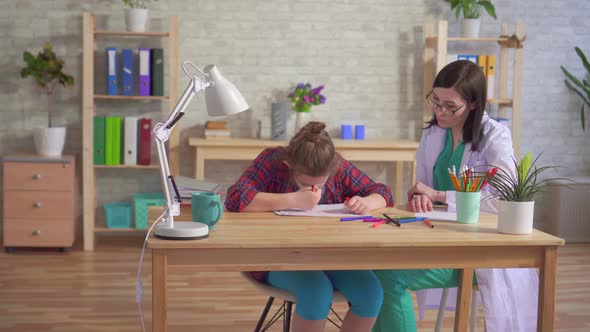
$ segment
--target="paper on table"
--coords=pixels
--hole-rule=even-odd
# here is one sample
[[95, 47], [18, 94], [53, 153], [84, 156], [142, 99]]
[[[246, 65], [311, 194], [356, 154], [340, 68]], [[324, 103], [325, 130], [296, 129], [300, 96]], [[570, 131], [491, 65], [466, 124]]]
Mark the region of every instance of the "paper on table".
[[449, 221], [457, 221], [457, 219], [456, 212], [436, 211], [431, 211], [429, 212], [419, 213], [415, 213], [416, 218], [417, 217], [424, 217], [430, 219], [428, 220]]
[[283, 216], [302, 216], [325, 217], [358, 217], [362, 216], [351, 213], [349, 209], [342, 204], [320, 204], [315, 207], [311, 210], [293, 209], [274, 211], [275, 214]]

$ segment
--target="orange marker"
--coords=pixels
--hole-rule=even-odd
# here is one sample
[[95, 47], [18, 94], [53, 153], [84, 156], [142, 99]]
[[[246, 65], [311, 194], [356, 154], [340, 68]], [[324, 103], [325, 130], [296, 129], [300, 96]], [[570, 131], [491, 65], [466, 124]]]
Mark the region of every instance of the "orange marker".
[[426, 218], [423, 222], [425, 225], [431, 228], [434, 228], [434, 225], [427, 219]]
[[314, 192], [316, 191], [315, 187], [313, 184], [311, 187], [311, 191]]

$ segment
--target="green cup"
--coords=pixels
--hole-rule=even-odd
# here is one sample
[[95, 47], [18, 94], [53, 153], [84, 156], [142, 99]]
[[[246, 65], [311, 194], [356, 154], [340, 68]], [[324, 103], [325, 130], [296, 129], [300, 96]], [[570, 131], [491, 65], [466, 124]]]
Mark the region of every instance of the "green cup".
[[471, 224], [475, 224], [478, 222], [480, 207], [481, 192], [456, 192], [456, 199], [457, 221], [460, 223]]
[[217, 222], [221, 219], [223, 212], [222, 206], [219, 194], [210, 192], [194, 192], [191, 197], [192, 209], [192, 221], [207, 224], [210, 229], [214, 229]]

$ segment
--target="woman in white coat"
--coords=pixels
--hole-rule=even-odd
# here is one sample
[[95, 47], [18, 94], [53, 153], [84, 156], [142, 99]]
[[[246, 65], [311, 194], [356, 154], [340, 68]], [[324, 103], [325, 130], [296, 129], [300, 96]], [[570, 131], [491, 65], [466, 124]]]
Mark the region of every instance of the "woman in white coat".
[[[476, 172], [485, 172], [490, 165], [501, 167], [510, 172], [514, 172], [512, 141], [508, 128], [489, 118], [484, 109], [486, 101], [486, 80], [480, 67], [473, 62], [461, 60], [449, 64], [442, 69], [435, 79], [432, 91], [425, 97], [435, 113], [423, 133], [417, 153], [417, 183], [409, 190], [407, 208], [411, 211], [420, 212], [432, 210], [434, 202], [446, 203], [452, 211], [455, 207], [455, 192], [447, 168], [461, 169], [464, 165], [475, 168]], [[477, 269], [473, 281], [478, 283], [482, 298], [488, 331], [536, 331], [536, 320], [538, 277], [533, 269]], [[372, 332], [396, 332], [417, 331], [413, 302], [409, 290], [458, 287], [459, 283], [459, 271], [454, 269], [435, 269], [431, 270], [383, 270], [375, 271], [384, 288], [384, 300], [382, 308]], [[481, 211], [496, 213], [496, 201], [485, 189], [482, 193]]]

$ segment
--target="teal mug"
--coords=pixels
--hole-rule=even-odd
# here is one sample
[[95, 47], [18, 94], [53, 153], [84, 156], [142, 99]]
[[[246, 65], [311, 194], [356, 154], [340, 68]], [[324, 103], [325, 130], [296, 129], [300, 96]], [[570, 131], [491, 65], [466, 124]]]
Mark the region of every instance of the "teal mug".
[[456, 192], [456, 200], [457, 220], [459, 223], [474, 224], [478, 222], [480, 209], [481, 192]]
[[191, 197], [192, 211], [192, 221], [207, 224], [210, 229], [214, 229], [217, 222], [221, 219], [223, 212], [222, 204], [219, 194], [210, 192], [194, 192]]

